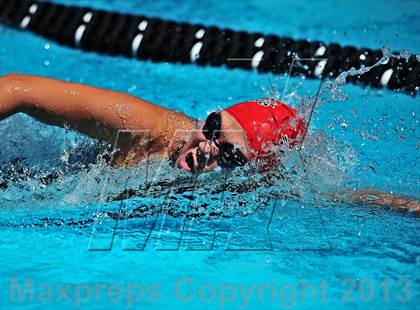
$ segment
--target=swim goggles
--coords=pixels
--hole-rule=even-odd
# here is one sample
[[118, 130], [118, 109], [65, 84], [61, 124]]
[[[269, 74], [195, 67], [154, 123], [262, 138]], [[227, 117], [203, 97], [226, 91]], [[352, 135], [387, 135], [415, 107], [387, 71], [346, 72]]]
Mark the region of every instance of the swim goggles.
[[219, 166], [226, 168], [232, 168], [245, 165], [247, 159], [239, 149], [231, 143], [227, 142], [218, 143], [216, 140], [220, 138], [221, 126], [221, 117], [220, 112], [212, 112], [207, 118], [203, 127], [202, 132], [206, 139], [214, 142], [216, 146], [219, 150], [219, 157], [217, 161]]

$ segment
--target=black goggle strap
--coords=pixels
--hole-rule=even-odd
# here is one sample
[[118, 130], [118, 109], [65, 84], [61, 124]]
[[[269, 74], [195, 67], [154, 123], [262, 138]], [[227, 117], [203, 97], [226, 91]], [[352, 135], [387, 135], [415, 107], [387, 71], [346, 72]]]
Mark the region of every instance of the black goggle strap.
[[207, 118], [203, 127], [203, 134], [206, 138], [208, 140], [213, 140], [218, 139], [220, 135], [221, 125], [221, 117], [219, 112], [212, 112]]

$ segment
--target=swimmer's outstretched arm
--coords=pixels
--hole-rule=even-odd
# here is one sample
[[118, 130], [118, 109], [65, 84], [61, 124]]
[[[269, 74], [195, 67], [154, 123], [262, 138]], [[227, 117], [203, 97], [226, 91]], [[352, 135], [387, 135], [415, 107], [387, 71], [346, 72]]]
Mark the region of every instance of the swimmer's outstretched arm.
[[125, 130], [146, 132], [151, 142], [155, 144], [157, 154], [167, 145], [174, 135], [176, 130], [190, 130], [194, 128], [194, 120], [181, 113], [161, 107], [131, 95], [76, 83], [72, 83], [54, 79], [29, 75], [11, 74], [0, 77], [0, 120], [19, 112], [25, 113], [47, 124], [71, 128], [87, 135], [114, 144], [118, 130]]
[[377, 190], [371, 189], [366, 189], [362, 190], [350, 191], [338, 192], [334, 193], [334, 200], [339, 201], [346, 203], [372, 205], [381, 206], [396, 210], [396, 211], [411, 212], [416, 216], [420, 216], [420, 202], [414, 199], [406, 197], [382, 192]]

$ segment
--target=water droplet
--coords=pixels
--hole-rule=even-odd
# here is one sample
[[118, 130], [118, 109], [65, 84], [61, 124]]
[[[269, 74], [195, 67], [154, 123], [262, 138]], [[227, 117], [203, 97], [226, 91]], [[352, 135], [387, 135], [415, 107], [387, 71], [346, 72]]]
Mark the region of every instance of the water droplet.
[[382, 51], [384, 58], [390, 58], [392, 55], [391, 49], [386, 46], [383, 46], [382, 49]]
[[405, 59], [405, 60], [409, 60], [410, 56], [411, 58], [411, 54], [410, 50], [406, 49], [402, 50], [399, 54], [399, 56]]
[[135, 85], [133, 85], [128, 88], [128, 92], [130, 93], [136, 90], [137, 88], [137, 86]]

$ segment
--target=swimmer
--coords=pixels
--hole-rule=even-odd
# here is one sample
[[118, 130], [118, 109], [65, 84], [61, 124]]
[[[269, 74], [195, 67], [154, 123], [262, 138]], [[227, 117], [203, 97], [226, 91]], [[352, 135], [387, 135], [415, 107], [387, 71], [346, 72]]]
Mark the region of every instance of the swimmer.
[[[273, 99], [265, 99], [239, 103], [219, 112], [210, 113], [205, 121], [198, 121], [182, 113], [165, 108], [127, 94], [95, 87], [48, 78], [29, 75], [11, 74], [0, 77], [0, 120], [20, 112], [27, 114], [44, 123], [72, 129], [89, 136], [112, 144], [119, 150], [113, 159], [115, 165], [131, 165], [158, 157], [170, 160], [174, 166], [192, 173], [208, 172], [218, 168], [233, 168], [244, 165], [251, 160], [271, 162], [270, 150], [272, 146], [291, 148], [299, 145], [306, 134], [305, 122], [297, 115], [295, 110], [283, 103]], [[333, 194], [334, 200], [350, 203], [361, 203], [384, 206], [398, 210], [407, 210], [420, 215], [420, 203], [412, 199], [371, 190], [363, 190], [338, 193]]]

